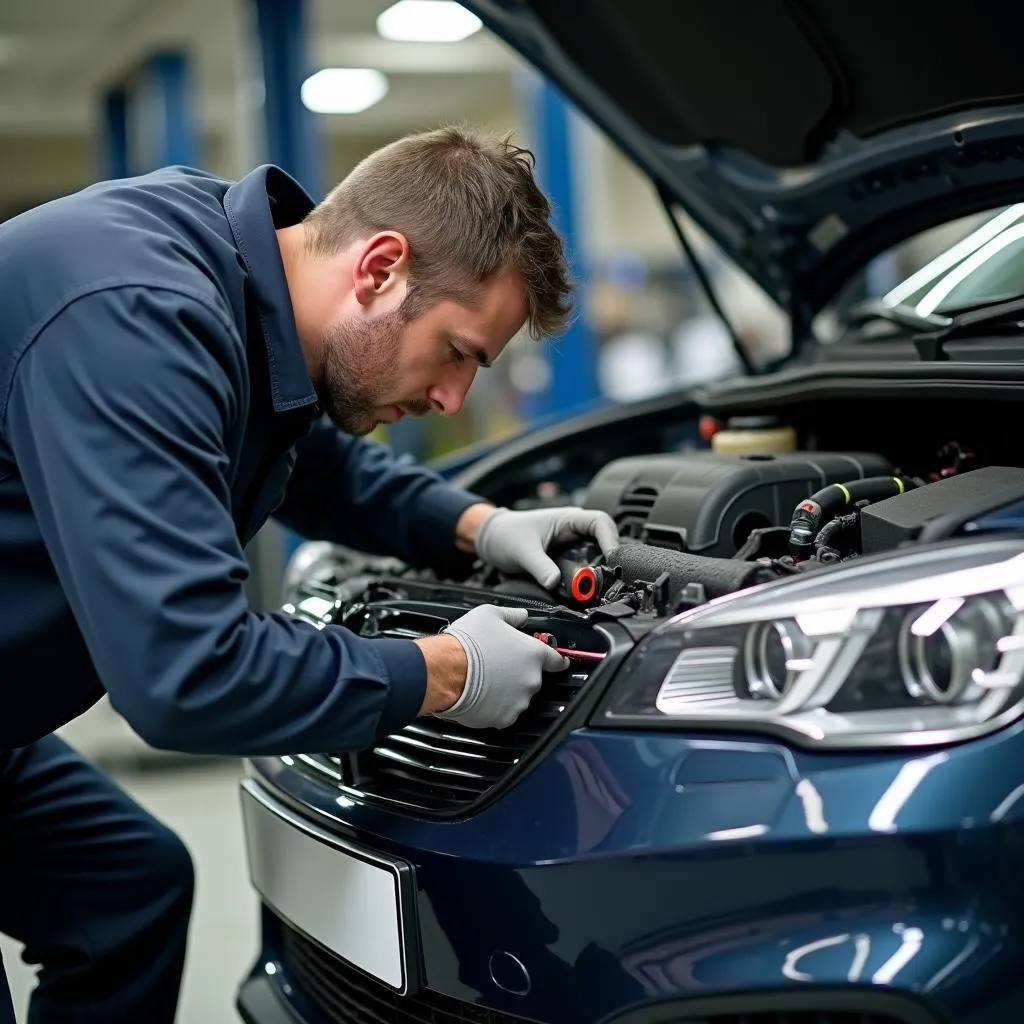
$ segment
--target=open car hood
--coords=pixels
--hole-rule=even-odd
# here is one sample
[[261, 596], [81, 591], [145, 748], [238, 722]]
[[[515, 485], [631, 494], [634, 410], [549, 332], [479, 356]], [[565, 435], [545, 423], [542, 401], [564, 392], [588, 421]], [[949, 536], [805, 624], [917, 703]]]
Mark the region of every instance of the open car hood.
[[847, 279], [876, 255], [917, 231], [1024, 196], [1024, 59], [1020, 53], [1024, 8], [988, 0], [936, 0], [929, 4], [864, 0], [464, 0], [490, 28], [534, 64], [648, 173], [664, 196], [681, 205], [727, 254], [791, 314], [797, 333]]

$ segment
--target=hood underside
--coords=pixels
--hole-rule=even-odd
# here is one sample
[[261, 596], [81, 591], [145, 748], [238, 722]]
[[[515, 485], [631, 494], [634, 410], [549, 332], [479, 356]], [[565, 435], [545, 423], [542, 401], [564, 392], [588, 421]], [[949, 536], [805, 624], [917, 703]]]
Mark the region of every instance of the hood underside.
[[665, 196], [681, 205], [724, 251], [794, 317], [794, 327], [807, 322], [848, 278], [874, 256], [917, 231], [1024, 196], [1024, 58], [1021, 53], [1024, 8], [988, 0], [934, 0], [929, 4], [892, 0], [465, 0], [492, 30], [534, 64], [646, 171]]

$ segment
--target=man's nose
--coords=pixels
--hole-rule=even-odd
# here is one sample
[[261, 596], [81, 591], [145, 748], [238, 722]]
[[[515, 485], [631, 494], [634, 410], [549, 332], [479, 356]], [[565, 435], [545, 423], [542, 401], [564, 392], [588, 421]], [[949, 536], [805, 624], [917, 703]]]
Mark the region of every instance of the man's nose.
[[476, 368], [472, 367], [468, 373], [461, 369], [447, 375], [443, 381], [432, 388], [428, 391], [428, 397], [435, 411], [445, 416], [454, 416], [461, 411], [468, 391], [475, 377]]

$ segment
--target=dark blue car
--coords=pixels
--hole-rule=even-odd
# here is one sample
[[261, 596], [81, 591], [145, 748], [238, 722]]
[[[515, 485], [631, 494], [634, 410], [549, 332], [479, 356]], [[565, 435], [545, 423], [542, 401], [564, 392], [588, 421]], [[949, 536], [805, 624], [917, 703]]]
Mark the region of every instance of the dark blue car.
[[[607, 558], [586, 546], [558, 551], [564, 579], [556, 595], [482, 568], [467, 580], [444, 580], [393, 561], [315, 544], [300, 549], [291, 564], [284, 609], [322, 626], [339, 623], [368, 635], [415, 637], [435, 632], [478, 603], [528, 606], [534, 627], [576, 651], [570, 670], [550, 677], [525, 715], [507, 731], [474, 731], [426, 717], [364, 752], [309, 751], [251, 762], [242, 795], [252, 881], [263, 903], [263, 949], [237, 1000], [248, 1024], [670, 1024], [1020, 1024], [1024, 1019], [1024, 438], [1024, 205], [1024, 67], [1018, 51], [1024, 12], [987, 1], [926, 5], [826, 0], [478, 0], [472, 5], [489, 26], [539, 66], [648, 173], [671, 211], [680, 207], [790, 318], [793, 354], [784, 363], [681, 394], [587, 414], [460, 460], [453, 478], [503, 506], [581, 502], [614, 515], [623, 545]], [[970, 217], [953, 246], [880, 297], [863, 289], [865, 266], [907, 238]]]

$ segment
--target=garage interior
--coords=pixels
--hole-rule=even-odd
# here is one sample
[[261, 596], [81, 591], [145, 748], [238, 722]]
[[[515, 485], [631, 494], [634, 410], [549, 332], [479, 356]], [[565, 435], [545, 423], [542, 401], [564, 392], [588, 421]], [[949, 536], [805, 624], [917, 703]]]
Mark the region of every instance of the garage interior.
[[[0, 221], [97, 181], [185, 162], [234, 180], [263, 162], [284, 166], [318, 199], [366, 154], [401, 135], [454, 122], [511, 133], [535, 152], [541, 179], [555, 203], [573, 259], [581, 316], [565, 339], [545, 353], [517, 339], [495, 372], [475, 386], [463, 415], [453, 421], [410, 422], [376, 436], [420, 459], [442, 456], [475, 441], [500, 437], [542, 418], [567, 415], [591, 403], [613, 405], [729, 374], [736, 368], [728, 337], [714, 318], [650, 184], [599, 131], [506, 45], [479, 25], [458, 41], [387, 37], [389, 0], [3, 0], [0, 17]], [[104, 702], [63, 730], [66, 738], [107, 769], [141, 802], [185, 838], [197, 867], [197, 897], [179, 1018], [194, 1024], [235, 1021], [234, 992], [258, 950], [258, 901], [249, 884], [238, 796], [242, 765], [150, 751]], [[733, 268], [699, 230], [689, 227], [728, 312], [753, 351], [766, 360], [786, 350], [786, 323], [772, 303]], [[298, 541], [271, 523], [250, 547], [250, 600], [256, 609], [278, 608], [283, 570]], [[894, 283], [971, 228], [967, 222], [931, 235], [874, 268], [880, 279]], [[318, 99], [310, 77], [329, 68], [377, 74], [340, 80], [340, 106], [364, 86], [380, 94], [356, 111], [329, 110], [331, 95]], [[14, 943], [1, 939], [3, 955], [21, 1024], [34, 978]]]

